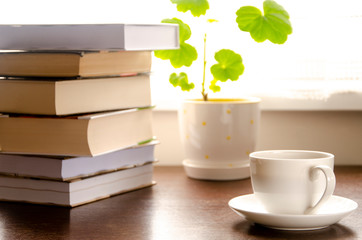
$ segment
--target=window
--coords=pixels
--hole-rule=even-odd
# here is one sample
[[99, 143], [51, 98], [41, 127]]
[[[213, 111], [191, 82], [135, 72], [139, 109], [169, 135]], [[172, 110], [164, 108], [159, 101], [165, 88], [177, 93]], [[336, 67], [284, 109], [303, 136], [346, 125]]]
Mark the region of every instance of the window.
[[[278, 1], [290, 14], [293, 27], [293, 33], [284, 45], [274, 45], [269, 42], [259, 43], [253, 42], [247, 33], [227, 32], [229, 30], [235, 30], [230, 25], [235, 25], [235, 12], [244, 2], [233, 2], [233, 6], [226, 7], [219, 1], [218, 10], [222, 9], [231, 13], [232, 17], [228, 27], [223, 26], [219, 29], [215, 27], [215, 41], [220, 45], [224, 44], [236, 50], [242, 55], [245, 67], [245, 72], [237, 82], [229, 82], [221, 86], [222, 88], [221, 94], [210, 93], [211, 96], [229, 96], [256, 95], [263, 99], [262, 105], [264, 109], [289, 110], [362, 110], [362, 49], [361, 45], [362, 35], [359, 31], [362, 25], [362, 2], [355, 0], [339, 1], [305, 0], [303, 1]], [[248, 1], [246, 4], [262, 7], [262, 1]], [[168, 89], [171, 93], [168, 99], [177, 94], [181, 95]], [[195, 74], [196, 78], [200, 78], [200, 74]], [[167, 107], [166, 103], [161, 105]]]
[[154, 58], [152, 80], [152, 91], [154, 102], [161, 109], [175, 109], [177, 102], [184, 98], [200, 97], [198, 80], [202, 78], [202, 33], [198, 37], [197, 32], [206, 29], [208, 33], [207, 48], [207, 57], [209, 66], [214, 63], [213, 52], [222, 48], [230, 48], [242, 55], [245, 67], [245, 71], [238, 81], [221, 84], [222, 92], [215, 94], [210, 91], [210, 97], [239, 97], [245, 95], [254, 95], [263, 97], [263, 109], [325, 109], [362, 110], [362, 36], [359, 32], [362, 26], [362, 2], [358, 0], [317, 0], [288, 0], [276, 0], [289, 12], [293, 28], [293, 33], [284, 45], [275, 45], [268, 42], [255, 43], [247, 33], [239, 31], [235, 22], [235, 13], [241, 6], [250, 5], [262, 7], [262, 0], [227, 1], [210, 0], [210, 9], [207, 17], [221, 20], [217, 23], [204, 25], [205, 16], [195, 20], [189, 13], [184, 14], [176, 11], [176, 7], [167, 0], [105, 0], [101, 1], [89, 0], [64, 0], [57, 3], [45, 0], [9, 0], [0, 2], [1, 10], [0, 23], [101, 23], [124, 22], [159, 22], [164, 18], [179, 17], [191, 26], [193, 33], [190, 43], [198, 47], [199, 57], [192, 67], [175, 70], [188, 72], [190, 80], [195, 82], [197, 88], [192, 93], [186, 93], [172, 87], [168, 82], [168, 75], [175, 71], [168, 62]]

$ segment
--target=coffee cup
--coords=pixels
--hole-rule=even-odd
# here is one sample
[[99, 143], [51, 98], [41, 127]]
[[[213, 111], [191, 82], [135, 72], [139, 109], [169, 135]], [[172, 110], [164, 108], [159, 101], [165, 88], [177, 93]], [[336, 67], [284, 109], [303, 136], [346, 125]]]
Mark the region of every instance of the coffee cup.
[[312, 214], [327, 201], [329, 197], [333, 194], [336, 180], [333, 172], [334, 160], [334, 155], [329, 153], [315, 151], [295, 150], [272, 150], [268, 151], [261, 151], [250, 153], [250, 167], [252, 187], [257, 200], [263, 205], [268, 212], [278, 214], [292, 214], [297, 215], [308, 214]]

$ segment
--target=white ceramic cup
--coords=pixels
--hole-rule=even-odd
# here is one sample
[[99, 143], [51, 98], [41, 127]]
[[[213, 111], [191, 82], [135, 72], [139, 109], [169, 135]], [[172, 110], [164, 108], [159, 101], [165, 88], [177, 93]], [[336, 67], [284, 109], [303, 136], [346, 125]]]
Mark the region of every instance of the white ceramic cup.
[[322, 152], [298, 150], [272, 150], [270, 151], [264, 151], [254, 152], [250, 154], [250, 166], [252, 186], [255, 195], [268, 212], [279, 214], [313, 214], [320, 206], [324, 204], [333, 193], [335, 186], [335, 177], [333, 172], [334, 158], [333, 154]]

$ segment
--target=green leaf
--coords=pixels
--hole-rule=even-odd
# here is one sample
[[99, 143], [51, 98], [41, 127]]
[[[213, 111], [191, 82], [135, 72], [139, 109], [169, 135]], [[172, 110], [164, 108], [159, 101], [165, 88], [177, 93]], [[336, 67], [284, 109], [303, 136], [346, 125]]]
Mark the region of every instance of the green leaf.
[[177, 10], [181, 12], [185, 12], [189, 11], [191, 12], [193, 16], [198, 17], [202, 15], [205, 15], [207, 10], [209, 9], [209, 4], [207, 0], [171, 0], [171, 2], [177, 5]]
[[211, 72], [214, 77], [215, 80], [219, 80], [223, 82], [227, 81], [229, 79], [233, 81], [237, 80], [239, 77], [244, 71], [244, 65], [243, 65], [241, 56], [233, 51], [228, 49], [223, 49], [215, 53], [215, 59], [218, 63], [213, 65], [211, 68]]
[[221, 87], [217, 85], [216, 84], [218, 80], [214, 79], [215, 80], [212, 80], [210, 85], [209, 88], [211, 90], [215, 93], [220, 91], [221, 89]]
[[179, 25], [180, 47], [179, 49], [169, 50], [158, 50], [154, 51], [155, 56], [161, 59], [165, 60], [169, 60], [173, 67], [178, 68], [185, 66], [191, 66], [193, 62], [197, 59], [198, 54], [196, 48], [189, 44], [184, 41], [189, 39], [191, 35], [191, 31], [189, 26], [181, 21], [180, 19], [174, 18], [172, 19], [165, 19], [161, 21], [164, 23], [173, 23]]
[[178, 75], [176, 73], [172, 73], [169, 78], [170, 83], [175, 87], [180, 86], [182, 91], [189, 91], [194, 88], [194, 83], [189, 83], [188, 81], [188, 77], [186, 73], [182, 72]]
[[263, 4], [264, 16], [258, 8], [250, 6], [241, 7], [236, 13], [237, 16], [236, 21], [239, 27], [242, 31], [250, 32], [251, 37], [257, 42], [262, 42], [267, 39], [274, 43], [279, 44], [283, 44], [287, 39], [288, 35], [292, 33], [292, 28], [291, 24], [289, 20], [289, 15], [287, 11], [283, 7], [272, 0], [265, 0]]
[[215, 19], [214, 19], [207, 19], [208, 24], [209, 23], [214, 23], [219, 21]]
[[179, 38], [180, 42], [184, 42], [190, 38], [191, 36], [191, 31], [190, 27], [181, 20], [177, 18], [173, 18], [171, 19], [164, 19], [160, 22], [165, 23], [178, 24], [179, 26]]
[[192, 65], [193, 61], [197, 59], [197, 53], [196, 49], [192, 46], [186, 43], [180, 43], [180, 47], [179, 49], [169, 50], [158, 50], [154, 52], [156, 57], [157, 57], [163, 60], [170, 60], [170, 62], [174, 68], [179, 68], [183, 66], [187, 66], [188, 67]]

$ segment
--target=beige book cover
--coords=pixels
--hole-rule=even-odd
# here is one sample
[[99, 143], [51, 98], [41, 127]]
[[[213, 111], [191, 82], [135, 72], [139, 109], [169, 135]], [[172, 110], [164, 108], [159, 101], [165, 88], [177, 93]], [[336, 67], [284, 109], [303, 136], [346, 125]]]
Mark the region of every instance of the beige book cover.
[[100, 113], [89, 115], [78, 115], [67, 117], [35, 116], [27, 115], [0, 115], [0, 152], [5, 153], [13, 153], [43, 155], [80, 156], [95, 156], [111, 152], [141, 143], [147, 140], [153, 139], [152, 122], [152, 108], [132, 109]]

